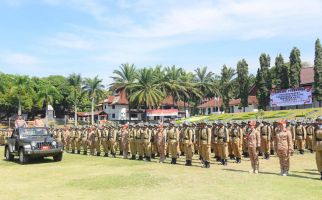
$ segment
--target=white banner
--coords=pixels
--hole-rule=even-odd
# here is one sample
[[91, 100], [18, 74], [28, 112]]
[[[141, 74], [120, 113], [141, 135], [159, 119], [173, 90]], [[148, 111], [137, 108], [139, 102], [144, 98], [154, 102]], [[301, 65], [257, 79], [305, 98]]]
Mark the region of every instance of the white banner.
[[270, 105], [271, 107], [284, 106], [303, 105], [306, 104], [312, 104], [312, 89], [311, 87], [305, 88], [304, 87], [300, 88], [287, 89], [276, 91], [272, 91], [270, 95]]

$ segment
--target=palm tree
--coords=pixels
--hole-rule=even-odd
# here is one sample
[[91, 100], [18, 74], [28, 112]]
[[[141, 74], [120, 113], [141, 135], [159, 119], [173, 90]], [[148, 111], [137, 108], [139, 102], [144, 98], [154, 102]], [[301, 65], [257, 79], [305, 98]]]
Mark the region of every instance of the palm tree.
[[90, 78], [86, 78], [85, 81], [85, 85], [82, 87], [84, 91], [88, 94], [90, 99], [91, 99], [91, 120], [92, 126], [94, 123], [94, 106], [95, 100], [98, 101], [104, 94], [104, 90], [103, 92], [104, 86], [102, 83], [103, 80], [98, 78], [98, 76], [97, 76], [92, 79]]
[[225, 64], [222, 68], [221, 72], [220, 87], [220, 92], [223, 100], [225, 112], [229, 112], [229, 100], [231, 99], [233, 88], [233, 78], [235, 75], [235, 71], [233, 68], [227, 67]]
[[[163, 92], [161, 91], [159, 87], [159, 83], [156, 81], [158, 80], [154, 74], [152, 68], [144, 68], [138, 71], [137, 82], [135, 82], [129, 87], [133, 92], [130, 97], [130, 102], [134, 103], [134, 101], [138, 105], [145, 105], [145, 113], [147, 114], [146, 112], [148, 108], [152, 108], [154, 106], [158, 106], [162, 100], [163, 100], [164, 96]], [[146, 118], [147, 120], [147, 116], [146, 114]]]
[[46, 126], [48, 126], [48, 105], [53, 103], [54, 99], [54, 95], [58, 95], [59, 93], [57, 89], [54, 86], [50, 85], [46, 85], [40, 86], [38, 93], [38, 103], [39, 107], [40, 107], [45, 104], [46, 110]]
[[30, 80], [28, 76], [17, 76], [15, 80], [14, 81], [13, 88], [12, 86], [12, 91], [17, 94], [18, 100], [18, 115], [21, 115], [22, 113], [21, 100], [22, 96], [31, 92], [32, 88], [30, 84]]
[[[119, 70], [114, 70], [113, 73], [116, 76], [112, 76], [113, 82], [114, 83], [110, 84], [112, 90], [115, 91], [120, 91], [125, 90], [127, 97], [131, 96], [132, 92], [132, 91], [130, 88], [132, 84], [136, 81], [137, 73], [136, 66], [135, 68], [134, 64], [130, 64], [126, 63], [127, 64], [122, 64], [119, 68]], [[131, 105], [130, 100], [128, 105], [129, 115], [129, 121], [131, 121]]]
[[207, 72], [207, 67], [203, 67], [201, 68], [197, 68], [195, 71], [195, 81], [197, 84], [197, 88], [203, 93], [204, 97], [213, 97], [214, 91], [214, 87], [213, 83], [214, 77], [214, 73], [212, 72]]
[[182, 68], [178, 68], [175, 66], [171, 66], [173, 67], [169, 67], [165, 68], [165, 76], [162, 88], [167, 95], [171, 95], [173, 99], [173, 105], [175, 105], [175, 103], [183, 98], [183, 94], [188, 97], [187, 90], [181, 79], [183, 73], [183, 69]]
[[70, 97], [71, 97], [74, 104], [74, 121], [75, 119], [74, 125], [77, 126], [77, 106], [79, 102], [80, 97], [84, 94], [82, 91], [82, 78], [80, 74], [76, 74], [74, 73], [70, 75], [69, 76], [67, 79], [69, 83], [72, 88], [72, 93], [71, 91]]

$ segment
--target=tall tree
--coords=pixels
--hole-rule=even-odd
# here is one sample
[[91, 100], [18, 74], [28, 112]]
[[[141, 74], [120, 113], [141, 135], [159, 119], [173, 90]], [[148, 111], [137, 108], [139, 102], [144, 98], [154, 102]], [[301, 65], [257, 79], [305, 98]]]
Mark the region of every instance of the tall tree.
[[197, 68], [195, 71], [195, 80], [197, 88], [201, 91], [204, 97], [208, 97], [209, 98], [214, 96], [214, 90], [215, 88], [213, 87], [214, 73], [210, 71], [209, 72], [207, 67], [203, 67], [201, 68]]
[[94, 106], [95, 102], [98, 102], [100, 98], [104, 95], [104, 86], [102, 83], [102, 81], [104, 81], [97, 76], [92, 79], [90, 78], [86, 78], [85, 80], [85, 84], [83, 87], [83, 89], [88, 95], [91, 100], [91, 120], [92, 126], [94, 123]]
[[290, 61], [289, 76], [290, 82], [289, 86], [293, 88], [299, 87], [300, 85], [301, 79], [300, 81], [300, 76], [302, 65], [300, 57], [300, 51], [298, 48], [294, 47], [291, 52], [289, 57]]
[[237, 80], [239, 84], [239, 97], [241, 100], [241, 105], [240, 105], [243, 109], [244, 113], [245, 111], [245, 107], [248, 107], [248, 103], [249, 85], [249, 78], [248, 69], [248, 65], [245, 59], [243, 59], [237, 63]]
[[319, 39], [317, 39], [315, 43], [315, 50], [314, 69], [314, 94], [315, 98], [319, 103], [319, 107], [321, 107], [322, 97], [322, 49], [321, 44]]
[[166, 67], [165, 70], [165, 78], [163, 82], [158, 84], [164, 85], [160, 87], [165, 89], [164, 90], [167, 95], [171, 95], [173, 100], [173, 104], [175, 107], [175, 103], [179, 101], [179, 100], [183, 100], [183, 94], [186, 95], [187, 95], [187, 89], [186, 89], [184, 84], [182, 84], [181, 78], [183, 73], [183, 69], [179, 67], [173, 66], [171, 67]]
[[272, 86], [271, 78], [272, 79], [270, 71], [270, 57], [268, 54], [262, 53], [260, 56], [259, 60], [260, 64], [260, 68], [258, 69], [256, 77], [256, 81], [255, 86], [256, 84], [257, 91], [256, 95], [259, 102], [259, 108], [265, 110], [269, 104], [270, 95], [270, 91]]
[[46, 126], [48, 126], [48, 105], [53, 103], [54, 101], [54, 95], [60, 94], [59, 93], [58, 91], [54, 86], [46, 84], [48, 85], [43, 85], [39, 88], [38, 97], [38, 103], [40, 107], [44, 107], [42, 106], [45, 105], [46, 113]]
[[69, 83], [69, 84], [72, 88], [72, 92], [71, 92], [70, 96], [74, 105], [74, 124], [76, 127], [78, 122], [77, 115], [77, 110], [78, 104], [79, 104], [81, 99], [81, 95], [85, 93], [82, 92], [82, 82], [83, 82], [82, 78], [80, 74], [72, 73], [74, 74], [69, 75], [69, 77], [67, 79]]
[[30, 80], [28, 76], [19, 76], [15, 78], [14, 83], [12, 90], [15, 91], [12, 93], [16, 93], [16, 94], [18, 98], [18, 115], [20, 115], [22, 114], [22, 110], [21, 101], [23, 96], [29, 94], [31, 94], [32, 86], [31, 88]]
[[288, 66], [284, 63], [284, 59], [282, 55], [280, 54], [276, 57], [275, 61], [275, 65], [277, 73], [277, 74], [276, 89], [285, 89], [289, 88], [289, 70]]
[[235, 74], [235, 73], [234, 69], [230, 68], [225, 65], [222, 68], [221, 72], [220, 87], [221, 96], [223, 100], [223, 106], [226, 113], [230, 112], [229, 106], [229, 102], [231, 98], [232, 94], [231, 94], [233, 87], [232, 80]]
[[[136, 66], [135, 68], [134, 64], [125, 63], [120, 65], [119, 70], [114, 70], [113, 72], [114, 76], [112, 76], [113, 81], [114, 82], [110, 85], [112, 90], [121, 91], [121, 90], [125, 90], [127, 97], [131, 96], [132, 92], [132, 91], [130, 88], [132, 84], [136, 81], [137, 73]], [[129, 113], [129, 121], [131, 121], [131, 104], [130, 100], [128, 105]]]
[[160, 84], [156, 81], [158, 80], [156, 77], [153, 73], [153, 69], [151, 68], [144, 68], [138, 71], [137, 82], [133, 83], [130, 87], [130, 88], [133, 92], [130, 97], [130, 101], [137, 104], [138, 105], [144, 105], [145, 107], [145, 117], [147, 121], [147, 114], [146, 110], [153, 107], [154, 106], [158, 106], [163, 99], [164, 97], [164, 93], [160, 90], [159, 85]]

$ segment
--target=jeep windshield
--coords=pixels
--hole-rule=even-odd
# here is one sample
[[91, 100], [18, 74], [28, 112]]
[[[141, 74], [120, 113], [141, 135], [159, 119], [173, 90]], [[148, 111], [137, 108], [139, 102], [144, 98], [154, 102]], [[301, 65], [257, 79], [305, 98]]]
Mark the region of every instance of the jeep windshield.
[[47, 136], [48, 134], [48, 133], [47, 129], [43, 128], [20, 128], [19, 130], [19, 134], [21, 137], [25, 137], [40, 136]]

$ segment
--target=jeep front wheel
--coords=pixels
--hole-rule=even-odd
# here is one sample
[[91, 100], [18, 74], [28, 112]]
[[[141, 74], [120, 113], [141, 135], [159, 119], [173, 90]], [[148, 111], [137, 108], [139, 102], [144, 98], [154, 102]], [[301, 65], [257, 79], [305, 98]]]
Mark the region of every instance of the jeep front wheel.
[[20, 149], [19, 154], [19, 160], [20, 164], [26, 164], [28, 161], [28, 156], [24, 154], [24, 150], [22, 149]]
[[54, 156], [53, 157], [54, 161], [57, 162], [61, 161], [62, 159], [63, 154], [61, 153], [58, 154]]
[[14, 160], [14, 156], [10, 154], [10, 149], [9, 151], [8, 147], [5, 147], [5, 159], [8, 161], [13, 161]]

